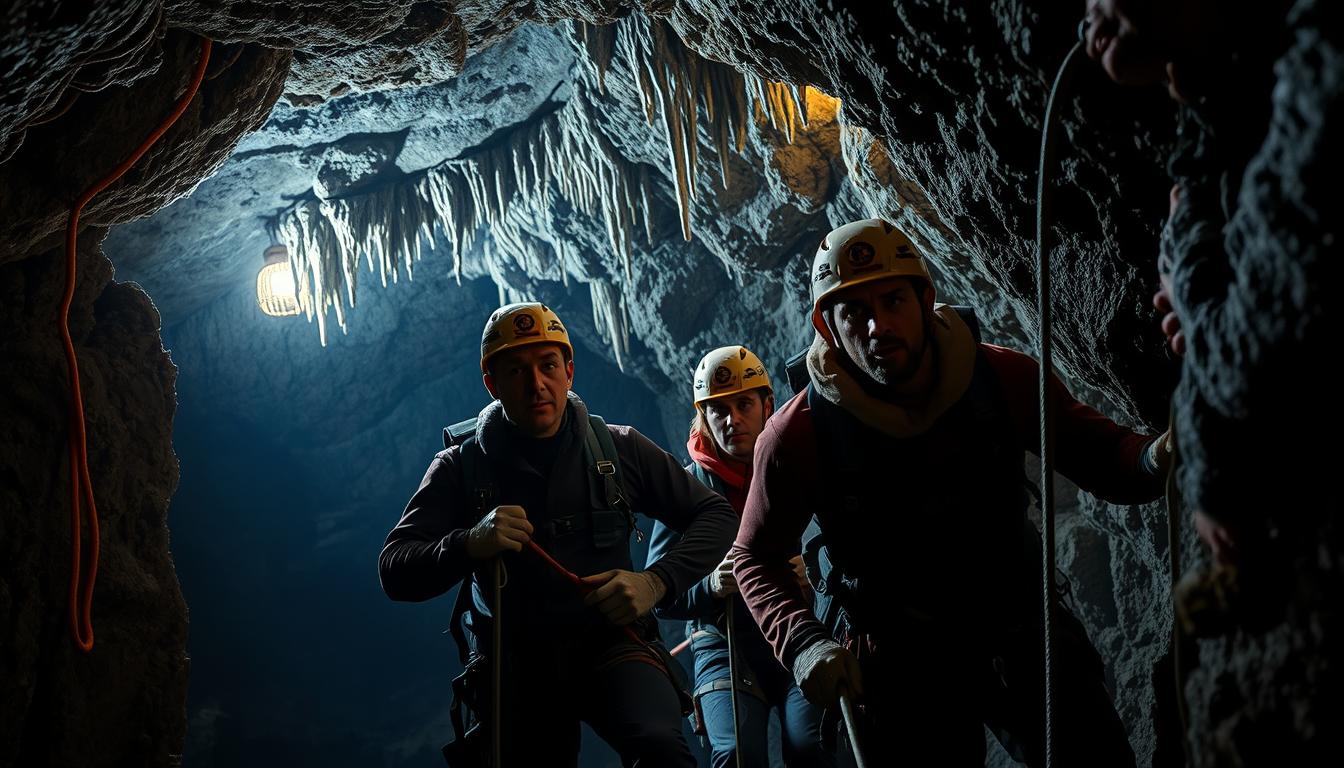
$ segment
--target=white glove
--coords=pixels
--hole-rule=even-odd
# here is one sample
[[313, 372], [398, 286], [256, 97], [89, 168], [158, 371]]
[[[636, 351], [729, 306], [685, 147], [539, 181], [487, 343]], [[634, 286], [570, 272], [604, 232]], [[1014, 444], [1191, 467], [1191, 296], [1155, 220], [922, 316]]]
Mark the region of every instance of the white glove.
[[730, 557], [726, 557], [709, 575], [711, 593], [718, 598], [723, 598], [739, 592], [733, 571], [734, 560]]
[[861, 673], [857, 659], [847, 650], [832, 640], [821, 640], [808, 647], [796, 657], [792, 670], [796, 681], [806, 698], [816, 706], [827, 708], [835, 706], [839, 700], [839, 691], [842, 686], [846, 687], [852, 696], [859, 697], [862, 693]]

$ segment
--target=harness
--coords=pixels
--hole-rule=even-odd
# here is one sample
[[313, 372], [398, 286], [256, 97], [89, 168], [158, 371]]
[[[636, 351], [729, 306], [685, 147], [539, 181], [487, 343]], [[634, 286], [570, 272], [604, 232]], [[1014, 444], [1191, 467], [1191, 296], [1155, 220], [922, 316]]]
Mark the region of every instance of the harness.
[[[589, 414], [584, 442], [585, 464], [589, 469], [589, 508], [574, 515], [551, 519], [548, 524], [552, 536], [559, 537], [588, 532], [596, 549], [605, 549], [625, 540], [631, 530], [642, 538], [635, 524], [633, 512], [623, 492], [618, 454], [605, 421], [600, 416]], [[492, 465], [482, 450], [476, 437], [477, 419], [473, 418], [444, 428], [444, 443], [446, 448], [458, 447], [464, 487], [468, 490], [474, 521], [480, 521], [493, 507], [498, 492]], [[457, 648], [460, 662], [466, 665], [472, 649], [463, 627], [463, 619], [474, 612], [472, 592], [477, 574], [474, 570], [460, 585], [452, 610], [449, 628]]]

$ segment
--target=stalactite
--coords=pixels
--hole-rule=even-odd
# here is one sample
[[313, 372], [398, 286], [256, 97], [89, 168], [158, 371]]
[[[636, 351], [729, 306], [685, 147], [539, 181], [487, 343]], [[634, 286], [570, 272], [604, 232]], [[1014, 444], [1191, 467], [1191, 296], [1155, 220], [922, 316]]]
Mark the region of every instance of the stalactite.
[[[370, 271], [377, 271], [384, 286], [397, 281], [403, 269], [409, 279], [416, 261], [422, 259], [421, 238], [435, 248], [437, 236], [446, 236], [453, 249], [453, 272], [460, 284], [464, 255], [475, 247], [479, 230], [488, 226], [497, 251], [507, 249], [535, 275], [556, 267], [567, 284], [565, 249], [555, 247], [553, 264], [542, 263], [543, 250], [531, 244], [508, 214], [513, 204], [528, 210], [547, 210], [558, 195], [585, 214], [603, 222], [613, 253], [620, 258], [626, 278], [632, 278], [633, 235], [640, 220], [651, 243], [654, 228], [650, 212], [654, 192], [647, 168], [626, 160], [597, 126], [589, 98], [580, 85], [575, 98], [554, 113], [517, 129], [505, 140], [468, 157], [449, 160], [428, 170], [351, 197], [300, 201], [279, 217], [278, 236], [288, 246], [305, 297], [300, 303], [310, 320], [315, 316], [325, 345], [325, 311], [333, 307], [343, 330], [345, 308], [354, 306], [361, 253]], [[623, 336], [627, 323], [613, 322], [614, 349], [628, 342]], [[491, 263], [488, 270], [502, 283], [504, 272], [499, 263]]]
[[[326, 340], [326, 312], [331, 309], [344, 332], [346, 309], [354, 307], [361, 254], [369, 270], [377, 272], [383, 285], [413, 275], [414, 264], [422, 258], [422, 240], [435, 249], [440, 235], [453, 247], [453, 273], [460, 284], [465, 255], [474, 250], [481, 228], [489, 227], [491, 247], [483, 253], [487, 269], [501, 289], [501, 301], [508, 294], [504, 259], [506, 252], [535, 275], [556, 268], [567, 285], [569, 264], [576, 262], [563, 243], [545, 250], [509, 216], [510, 207], [546, 211], [561, 197], [585, 215], [601, 219], [613, 253], [621, 260], [626, 285], [632, 280], [633, 232], [641, 220], [646, 240], [653, 242], [654, 185], [646, 166], [628, 161], [598, 127], [586, 81], [578, 80], [573, 97], [560, 109], [514, 130], [510, 136], [466, 157], [457, 158], [356, 196], [298, 202], [279, 216], [274, 230], [288, 248], [300, 293], [300, 305], [311, 322], [316, 317], [323, 345]], [[730, 153], [744, 151], [749, 120], [767, 123], [791, 140], [807, 121], [809, 89], [770, 81], [704, 58], [685, 45], [666, 22], [637, 12], [608, 27], [575, 22], [573, 36], [596, 73], [597, 88], [603, 92], [612, 62], [620, 62], [634, 78], [648, 125], [662, 125], [684, 238], [692, 238], [691, 208], [699, 166], [701, 116], [725, 188], [730, 183]], [[628, 353], [628, 313], [622, 288], [616, 283], [599, 279], [590, 282], [596, 323], [609, 340], [619, 363]]]
[[607, 280], [597, 279], [589, 283], [594, 325], [603, 339], [611, 345], [619, 369], [624, 371], [624, 361], [629, 353], [629, 323], [624, 294], [617, 286]]
[[597, 79], [600, 92], [605, 93], [605, 76], [613, 57], [616, 37], [616, 25], [593, 25], [577, 20], [573, 22], [574, 33], [579, 36], [590, 59], [596, 67]]
[[729, 151], [734, 148], [740, 153], [744, 149], [748, 116], [756, 115], [793, 140], [797, 127], [806, 125], [803, 87], [771, 82], [702, 57], [686, 46], [666, 22], [643, 14], [634, 14], [605, 28], [575, 21], [575, 37], [597, 73], [598, 84], [605, 90], [605, 76], [613, 58], [620, 56], [639, 88], [646, 120], [652, 126], [661, 115], [684, 239], [692, 239], [690, 203], [694, 199], [698, 160], [698, 110], [704, 107], [710, 139], [716, 151], [722, 185], [729, 186]]
[[291, 265], [299, 281], [296, 287], [301, 308], [310, 322], [317, 320], [321, 345], [326, 345], [326, 312], [329, 307], [334, 309], [338, 324], [345, 330], [345, 310], [340, 294], [340, 286], [344, 281], [345, 265], [341, 263], [339, 239], [331, 223], [322, 213], [316, 200], [304, 200], [296, 204], [289, 215], [281, 218], [277, 226], [278, 233], [289, 249]]

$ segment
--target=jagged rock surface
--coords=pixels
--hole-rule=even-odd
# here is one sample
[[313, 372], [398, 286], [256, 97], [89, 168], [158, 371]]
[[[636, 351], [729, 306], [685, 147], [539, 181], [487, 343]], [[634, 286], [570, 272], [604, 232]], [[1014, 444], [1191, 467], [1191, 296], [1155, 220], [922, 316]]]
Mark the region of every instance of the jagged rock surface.
[[[128, 88], [114, 88], [81, 96], [63, 116], [33, 132], [13, 156], [0, 167], [0, 208], [6, 212], [6, 222], [0, 230], [0, 262], [54, 245], [66, 222], [67, 208], [91, 184], [107, 175], [162, 121], [184, 89], [200, 55], [199, 37], [173, 31], [164, 40], [165, 63], [158, 73], [138, 79]], [[288, 68], [289, 52], [247, 46], [232, 65], [204, 84], [181, 118], [122, 179], [94, 198], [81, 215], [81, 224], [107, 226], [145, 217], [192, 190], [227, 159], [241, 136], [259, 126], [278, 97]]]
[[162, 60], [162, 51], [152, 42], [165, 31], [161, 4], [156, 0], [120, 3], [97, 3], [75, 10], [57, 0], [36, 0], [12, 6], [6, 10], [6, 26], [0, 34], [0, 143], [0, 163], [7, 161], [22, 143], [28, 128], [56, 118], [80, 93], [93, 92], [113, 84], [128, 85], [154, 72]]
[[89, 441], [89, 464], [104, 542], [93, 605], [94, 649], [88, 656], [75, 648], [69, 633], [66, 589], [70, 582], [70, 481], [66, 434], [68, 394], [64, 353], [54, 320], [63, 288], [64, 254], [53, 252], [0, 266], [0, 354], [8, 373], [0, 379], [0, 576], [0, 675], [6, 681], [0, 692], [0, 765], [179, 766], [186, 726], [185, 707], [188, 668], [186, 611], [168, 547], [167, 510], [178, 481], [178, 464], [171, 447], [176, 369], [158, 339], [159, 317], [146, 294], [133, 284], [112, 282], [112, 267], [99, 248], [102, 232], [90, 229], [81, 241], [78, 280], [69, 324], [79, 360]]
[[[124, 155], [158, 118], [146, 105], [169, 103], [195, 58], [194, 38], [165, 25], [249, 45], [144, 163], [85, 212], [86, 223], [107, 225], [149, 215], [214, 173], [242, 135], [262, 120], [282, 88], [293, 95], [211, 180], [155, 217], [115, 230], [107, 245], [119, 269], [146, 282], [183, 347], [221, 341], [204, 317], [251, 278], [267, 241], [263, 223], [300, 194], [355, 194], [472, 150], [552, 103], [586, 98], [600, 132], [625, 159], [652, 177], [650, 235], [635, 229], [627, 269], [602, 221], [563, 201], [541, 212], [513, 205], [497, 235], [482, 234], [465, 253], [430, 252], [416, 277], [442, 278], [458, 257], [467, 282], [488, 275], [502, 298], [552, 296], [571, 313], [592, 314], [579, 330], [589, 348], [603, 350], [654, 395], [667, 443], [679, 444], [685, 421], [684, 382], [697, 354], [728, 339], [750, 339], [773, 366], [807, 339], [805, 265], [817, 240], [833, 223], [881, 213], [903, 225], [933, 256], [944, 298], [978, 305], [989, 338], [1023, 345], [1033, 331], [1033, 203], [1038, 129], [1049, 81], [1074, 33], [1074, 15], [1032, 0], [969, 7], [946, 0], [920, 0], [884, 7], [796, 0], [738, 3], [707, 0], [653, 4], [693, 49], [762, 77], [815, 86], [845, 101], [840, 120], [787, 144], [774, 129], [753, 126], [743, 155], [730, 154], [730, 185], [720, 184], [704, 124], [690, 213], [696, 240], [681, 242], [677, 187], [661, 125], [647, 126], [630, 74], [613, 65], [599, 90], [585, 59], [563, 39], [568, 29], [519, 26], [571, 18], [608, 22], [630, 11], [614, 2], [417, 4], [302, 1], [102, 4], [85, 16], [55, 14], [56, 3], [34, 1], [0, 40], [0, 158], [0, 263], [50, 250], [62, 226], [65, 202]], [[1064, 111], [1065, 142], [1057, 175], [1059, 363], [1079, 392], [1129, 423], [1160, 424], [1174, 369], [1163, 357], [1149, 304], [1157, 227], [1165, 210], [1169, 108], [1161, 94], [1123, 92], [1087, 70]], [[1152, 725], [1154, 664], [1166, 653], [1165, 545], [1152, 508], [1112, 508], [1083, 501], [1080, 515], [1066, 517], [1062, 561], [1084, 596], [1083, 617], [1107, 660], [1142, 763], [1159, 751]], [[65, 116], [42, 126], [33, 122], [62, 108], [70, 92], [112, 83], [112, 88], [80, 96]], [[51, 412], [47, 432], [61, 434], [59, 412]], [[1244, 667], [1253, 656], [1244, 652], [1227, 663]], [[150, 402], [172, 390], [162, 379]], [[146, 327], [136, 345], [157, 337]]]

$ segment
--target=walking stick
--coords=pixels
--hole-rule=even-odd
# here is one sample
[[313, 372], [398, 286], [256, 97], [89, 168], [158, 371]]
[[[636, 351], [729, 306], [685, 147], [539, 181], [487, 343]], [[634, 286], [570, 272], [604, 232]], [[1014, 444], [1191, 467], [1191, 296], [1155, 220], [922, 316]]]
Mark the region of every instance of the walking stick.
[[842, 683], [839, 689], [839, 700], [842, 717], [848, 736], [857, 768], [867, 768], [861, 752], [857, 735], [858, 731], [854, 710], [854, 705], [847, 686]]
[[730, 691], [730, 699], [733, 722], [734, 751], [737, 768], [741, 768], [741, 754], [739, 736], [738, 696], [734, 637], [735, 631], [735, 622], [734, 617], [736, 600], [733, 595], [729, 595], [725, 601], [726, 609], [726, 628], [727, 642], [729, 654]]
[[502, 768], [502, 709], [501, 705], [502, 689], [502, 623], [501, 619], [502, 603], [502, 589], [505, 573], [502, 556], [496, 556], [494, 560], [494, 576], [492, 590], [491, 610], [493, 619], [492, 626], [492, 684], [493, 688], [492, 705], [491, 751], [492, 759], [492, 768]]

